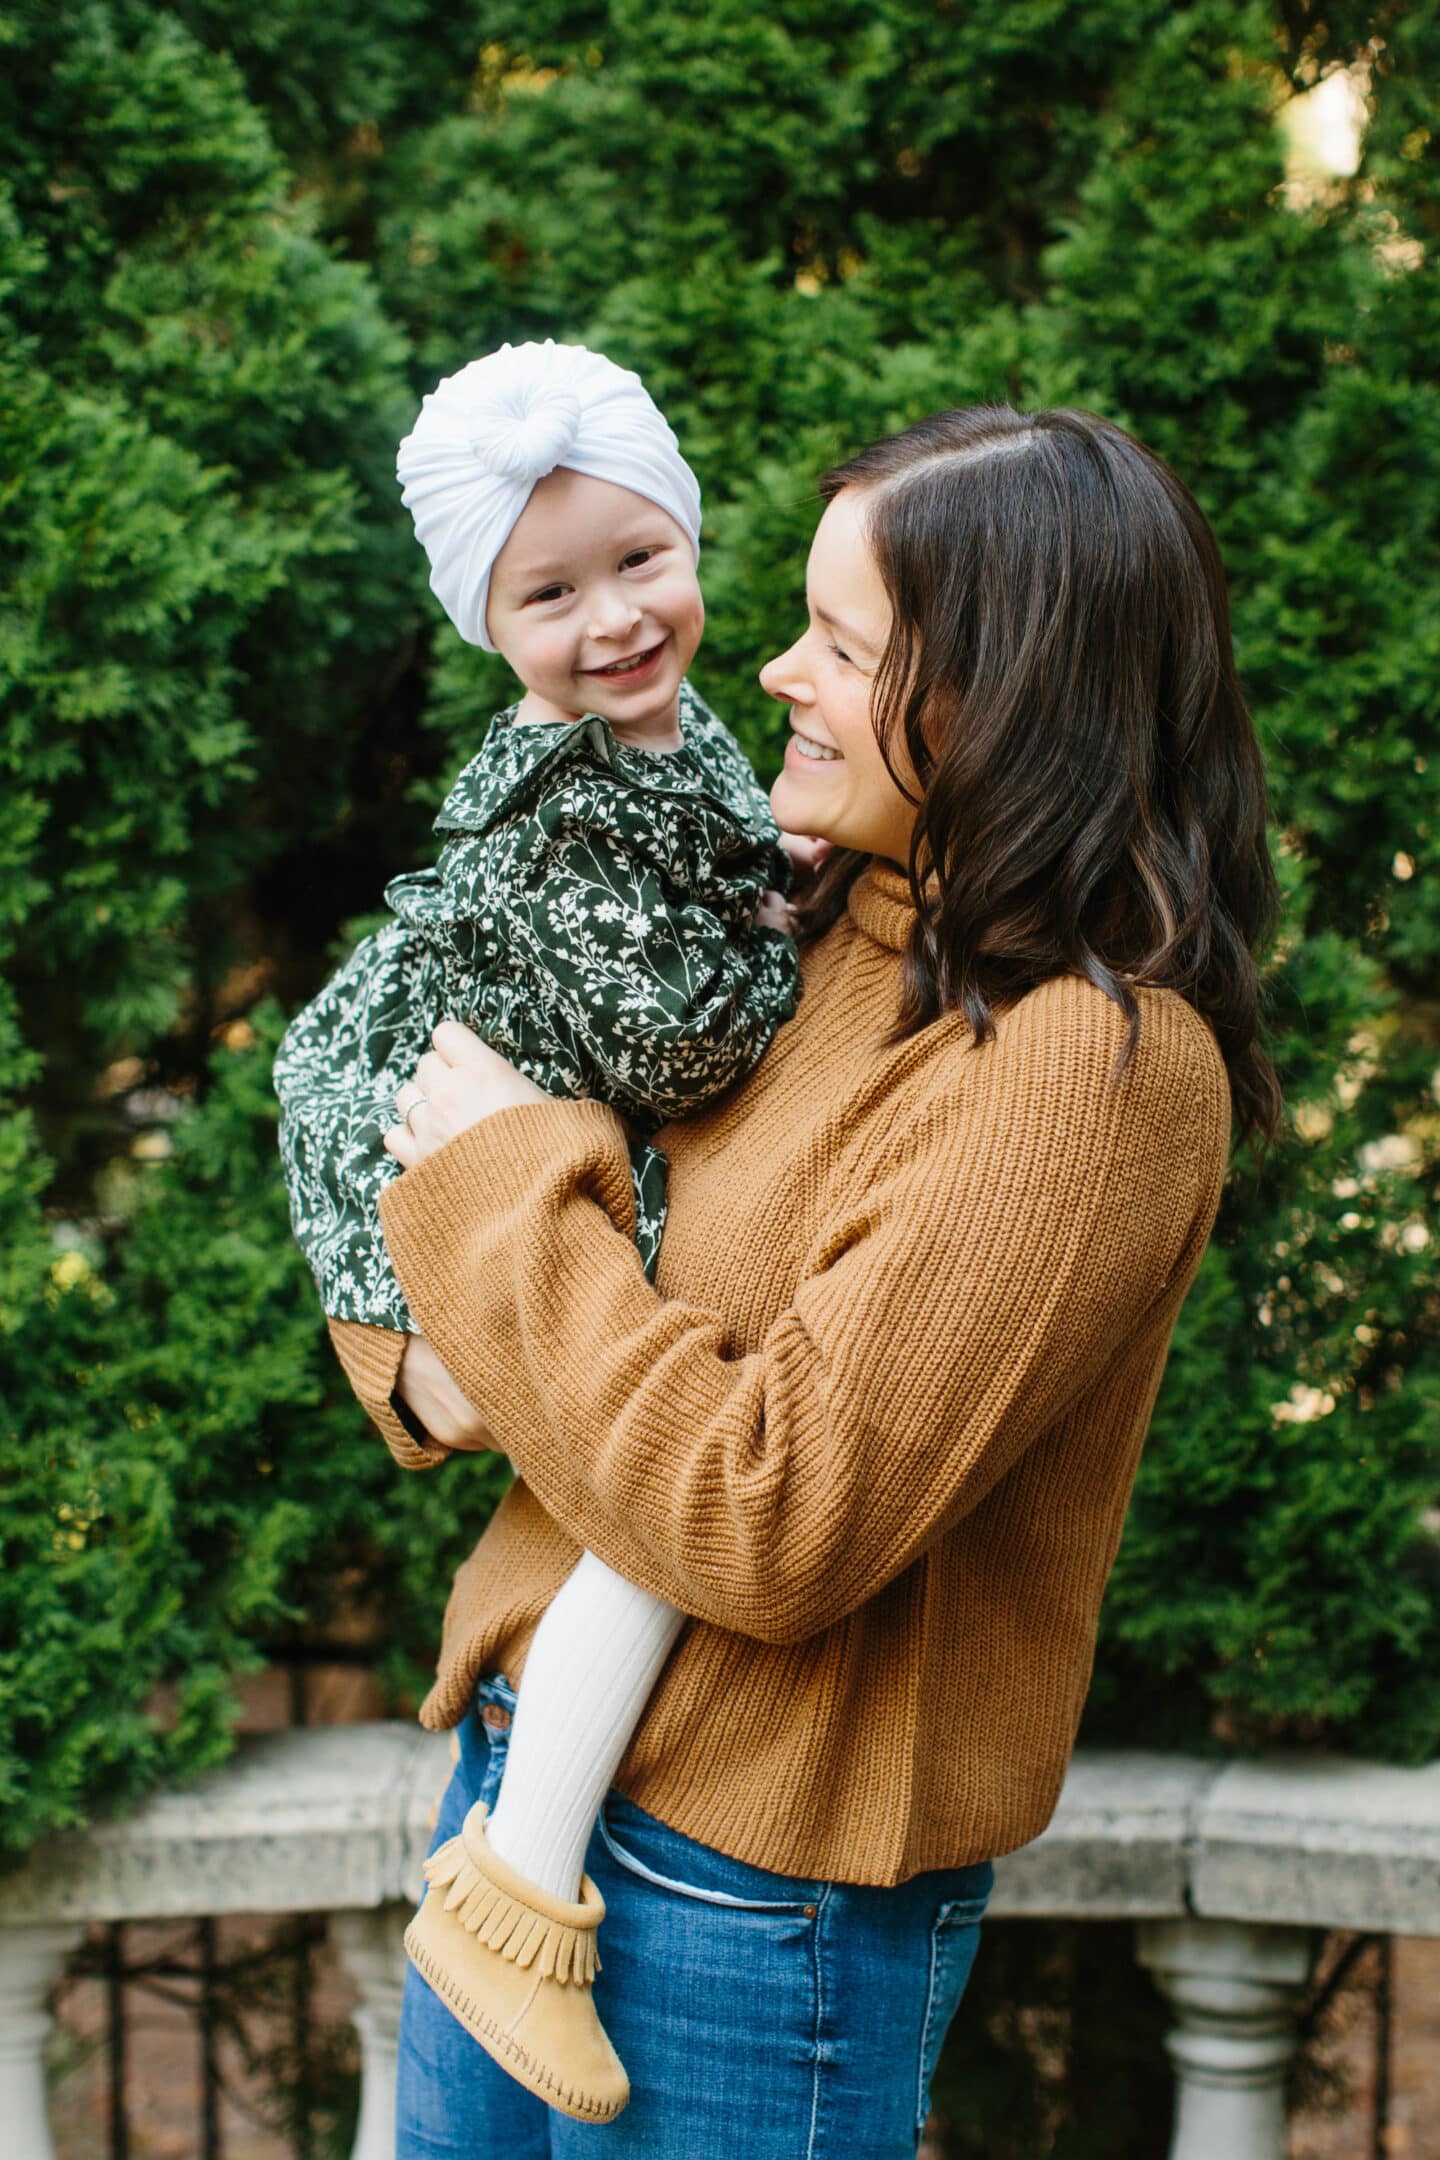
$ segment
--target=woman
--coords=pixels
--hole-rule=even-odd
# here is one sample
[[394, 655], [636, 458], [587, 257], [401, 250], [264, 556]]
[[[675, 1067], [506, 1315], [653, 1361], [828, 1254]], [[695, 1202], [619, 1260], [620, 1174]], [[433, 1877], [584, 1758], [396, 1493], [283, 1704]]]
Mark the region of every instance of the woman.
[[781, 825], [830, 847], [801, 911], [805, 995], [757, 1071], [716, 1106], [665, 1131], [671, 1209], [654, 1288], [637, 1262], [624, 1127], [604, 1105], [552, 1101], [453, 1023], [400, 1094], [390, 1145], [406, 1167], [382, 1206], [387, 1242], [424, 1341], [342, 1330], [351, 1377], [400, 1458], [419, 1465], [458, 1447], [501, 1446], [522, 1475], [456, 1580], [427, 1725], [460, 1727], [462, 1757], [441, 1809], [437, 1841], [498, 1784], [508, 1703], [536, 1619], [583, 1547], [692, 1616], [624, 1762], [586, 1863], [608, 1906], [597, 2005], [634, 2082], [629, 2112], [604, 2130], [562, 2119], [510, 2083], [412, 1977], [401, 2041], [401, 2154], [559, 2154], [877, 2160], [913, 2153], [941, 2040], [967, 1978], [994, 1858], [1035, 1837], [1052, 1814], [1088, 1684], [1099, 1605], [1175, 1319], [1214, 1222], [1231, 1136], [1269, 1132], [1278, 1091], [1258, 1041], [1255, 951], [1274, 915], [1259, 754], [1234, 674], [1222, 567], [1204, 515], [1162, 462], [1094, 415], [990, 408], [937, 415], [828, 474], [808, 575], [809, 627], [761, 676], [795, 730], [771, 801]]

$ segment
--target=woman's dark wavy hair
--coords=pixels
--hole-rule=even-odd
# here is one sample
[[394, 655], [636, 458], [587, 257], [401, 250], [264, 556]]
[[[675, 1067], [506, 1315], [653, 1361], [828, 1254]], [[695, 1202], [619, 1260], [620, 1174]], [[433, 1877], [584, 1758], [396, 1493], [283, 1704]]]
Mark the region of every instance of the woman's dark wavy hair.
[[[1195, 499], [1161, 459], [1120, 428], [1087, 411], [986, 406], [940, 413], [870, 447], [821, 478], [822, 498], [863, 490], [871, 546], [892, 607], [892, 629], [875, 684], [873, 719], [887, 768], [918, 809], [908, 871], [919, 918], [906, 950], [897, 1042], [947, 1011], [962, 1011], [979, 1043], [993, 1034], [995, 1012], [1047, 979], [1070, 972], [1090, 980], [1128, 1016], [1127, 1061], [1139, 1037], [1138, 985], [1175, 989], [1210, 1023], [1226, 1063], [1239, 1134], [1257, 1145], [1275, 1134], [1280, 1088], [1260, 1040], [1258, 954], [1274, 934], [1278, 893], [1266, 837], [1267, 790], [1259, 748], [1237, 679], [1219, 545]], [[816, 936], [838, 917], [865, 856], [841, 849], [828, 858], [798, 911], [801, 938]], [[894, 744], [902, 739], [919, 784], [918, 798], [895, 768]]]

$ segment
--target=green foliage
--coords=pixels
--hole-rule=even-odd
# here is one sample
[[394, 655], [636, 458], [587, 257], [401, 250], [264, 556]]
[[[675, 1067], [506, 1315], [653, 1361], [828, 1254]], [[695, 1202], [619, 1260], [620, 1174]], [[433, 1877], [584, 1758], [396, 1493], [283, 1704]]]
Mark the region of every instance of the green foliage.
[[393, 440], [408, 411], [400, 339], [383, 319], [370, 279], [321, 247], [230, 61], [205, 55], [173, 17], [146, 8], [60, 8], [11, 34], [0, 92], [0, 135], [13, 149], [1, 214], [3, 469], [10, 477], [0, 554], [7, 603], [0, 624], [0, 769], [6, 776], [0, 838], [8, 896], [1, 932], [32, 1040], [56, 1050], [45, 1098], [58, 1112], [83, 1101], [102, 1058], [147, 1050], [183, 1026], [194, 1041], [208, 1015], [194, 1008], [233, 957], [235, 888], [338, 810], [347, 772], [342, 747], [379, 656], [389, 656], [409, 622], [411, 554], [393, 516]]
[[268, 1075], [282, 1016], [267, 1002], [241, 1032], [243, 1047], [218, 1051], [207, 1103], [177, 1127], [174, 1149], [137, 1182], [114, 1260], [85, 1235], [67, 1240], [12, 1307], [0, 1471], [0, 1850], [22, 1848], [40, 1829], [81, 1820], [99, 1795], [121, 1801], [163, 1774], [188, 1774], [228, 1752], [234, 1680], [306, 1627], [361, 1623], [392, 1695], [414, 1691], [431, 1662], [449, 1580], [497, 1495], [503, 1468], [493, 1457], [464, 1460], [437, 1508], [428, 1478], [401, 1479], [360, 1418], [315, 1323], [313, 1284], [288, 1232], [283, 1192], [274, 1175], [276, 1111]]
[[[416, 1686], [450, 1570], [494, 1495], [488, 1470], [401, 1479], [346, 1397], [285, 1230], [265, 1076], [266, 1045], [390, 871], [425, 854], [426, 809], [507, 689], [501, 665], [460, 645], [433, 602], [393, 482], [393, 445], [434, 377], [506, 337], [579, 337], [639, 369], [669, 411], [705, 485], [708, 634], [697, 677], [769, 769], [781, 725], [753, 678], [797, 624], [818, 469], [929, 408], [984, 399], [1088, 404], [1129, 425], [1178, 465], [1222, 535], [1243, 670], [1271, 763], [1288, 920], [1269, 986], [1292, 1123], [1262, 1172], [1237, 1166], [1216, 1240], [1181, 1322], [1106, 1611], [1090, 1731], [1185, 1746], [1314, 1740], [1417, 1759], [1440, 1746], [1435, 1442], [1440, 1374], [1435, 697], [1440, 624], [1437, 162], [1429, 90], [1440, 62], [1440, 6], [1279, 8], [1248, 0], [848, 0], [655, 12], [625, 0], [495, 0], [482, 11], [373, 0], [339, 20], [283, 0], [236, 12], [203, 0], [61, 0], [47, 11], [0, 9], [0, 472], [0, 871], [0, 1538], [0, 1790], [9, 1844], [224, 1750], [233, 1675], [354, 1608], [367, 1615], [397, 1697]], [[1369, 122], [1357, 174], [1287, 182], [1279, 115], [1291, 93], [1353, 63], [1367, 70]]]

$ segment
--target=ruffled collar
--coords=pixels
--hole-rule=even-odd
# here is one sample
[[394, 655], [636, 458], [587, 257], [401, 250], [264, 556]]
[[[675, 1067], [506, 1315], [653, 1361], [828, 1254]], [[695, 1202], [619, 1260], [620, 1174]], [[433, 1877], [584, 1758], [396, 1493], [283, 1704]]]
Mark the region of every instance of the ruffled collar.
[[687, 682], [681, 684], [679, 716], [682, 744], [677, 750], [657, 754], [619, 740], [603, 717], [591, 714], [572, 721], [517, 723], [515, 705], [495, 715], [481, 749], [455, 780], [433, 825], [436, 832], [483, 835], [510, 815], [528, 811], [540, 796], [580, 773], [591, 788], [604, 788], [618, 799], [687, 800], [715, 826], [717, 839], [722, 828], [739, 831], [752, 846], [772, 847], [777, 835], [766, 797], [733, 737]]
[[851, 886], [848, 898], [848, 911], [859, 929], [874, 941], [893, 951], [903, 951], [917, 919], [906, 872], [886, 859], [872, 857]]

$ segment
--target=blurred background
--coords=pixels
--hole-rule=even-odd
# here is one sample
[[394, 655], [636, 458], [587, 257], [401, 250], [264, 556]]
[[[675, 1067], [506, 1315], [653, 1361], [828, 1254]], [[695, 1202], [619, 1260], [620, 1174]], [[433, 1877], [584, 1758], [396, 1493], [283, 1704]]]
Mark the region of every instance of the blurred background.
[[[437, 801], [509, 691], [503, 664], [461, 645], [433, 601], [393, 476], [394, 447], [435, 379], [508, 337], [580, 340], [641, 371], [703, 482], [708, 635], [693, 674], [770, 778], [784, 729], [754, 675], [797, 629], [819, 470], [930, 409], [981, 401], [1084, 404], [1131, 428], [1175, 465], [1214, 521], [1229, 565], [1240, 664], [1269, 762], [1287, 917], [1267, 984], [1290, 1121], [1262, 1172], [1238, 1160], [1214, 1245], [1183, 1315], [1110, 1594], [1085, 1740], [1222, 1752], [1284, 1743], [1418, 1763], [1440, 1753], [1440, 1078], [1436, 681], [1440, 649], [1439, 5], [1254, 0], [711, 0], [704, 10], [625, 0], [354, 0], [342, 11], [291, 0], [53, 0], [0, 14], [0, 1851], [223, 1759], [239, 1722], [411, 1711], [433, 1655], [447, 1583], [498, 1494], [503, 1465], [420, 1479], [398, 1473], [340, 1380], [284, 1211], [268, 1067], [281, 1027], [373, 916], [386, 877], [429, 858]], [[941, 2078], [945, 2152], [1131, 2156], [1165, 2150], [1160, 2019], [1128, 1956], [1054, 1929], [1042, 1954], [997, 1932]], [[322, 2151], [345, 2104], [295, 2069], [284, 2151]], [[1076, 2035], [1105, 1988], [1139, 1991], [1108, 2044]]]

